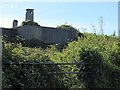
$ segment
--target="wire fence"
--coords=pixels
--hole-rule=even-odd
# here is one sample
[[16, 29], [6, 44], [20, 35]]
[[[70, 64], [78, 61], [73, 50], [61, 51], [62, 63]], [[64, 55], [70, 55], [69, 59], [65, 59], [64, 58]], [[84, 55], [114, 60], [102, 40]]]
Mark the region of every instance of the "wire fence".
[[[43, 66], [48, 68], [46, 69], [50, 68], [54, 68], [54, 71], [49, 71], [48, 69], [48, 71], [44, 69], [44, 71], [39, 71], [39, 70], [37, 71], [41, 73], [40, 74], [38, 78], [41, 78], [42, 76], [46, 77], [51, 76], [57, 76], [55, 77], [59, 79], [61, 75], [65, 75], [63, 76], [70, 75], [79, 75], [84, 73], [87, 74], [93, 74], [97, 72], [94, 72], [88, 71], [82, 72], [78, 70], [74, 71], [70, 70], [66, 71], [64, 70], [60, 70], [59, 66], [60, 67], [64, 67], [67, 66], [71, 67], [76, 66], [74, 67], [82, 65], [89, 65], [87, 66], [92, 65], [99, 65], [99, 63], [87, 63], [80, 61], [82, 62], [70, 63], [56, 63], [50, 62], [44, 63], [36, 62], [32, 62], [18, 63], [14, 62], [10, 63], [4, 63], [3, 66], [15, 65], [19, 67], [19, 65], [21, 69], [21, 67], [30, 68], [33, 66], [37, 67], [38, 66], [40, 68], [39, 66]], [[102, 72], [102, 67], [99, 67], [99, 72], [100, 70], [99, 74], [101, 78]]]

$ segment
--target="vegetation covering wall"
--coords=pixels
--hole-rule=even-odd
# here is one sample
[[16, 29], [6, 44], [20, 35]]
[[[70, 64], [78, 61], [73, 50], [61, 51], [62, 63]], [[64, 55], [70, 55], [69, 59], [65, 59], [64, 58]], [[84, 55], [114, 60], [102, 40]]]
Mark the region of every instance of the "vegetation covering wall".
[[[52, 45], [47, 48], [35, 47], [25, 46], [24, 42], [25, 41], [20, 39], [16, 41], [18, 42], [11, 42], [4, 40], [3, 45], [3, 89], [7, 88], [11, 88], [15, 90], [17, 89], [15, 88], [22, 88], [23, 90], [26, 88], [70, 88], [68, 89], [75, 88], [116, 88], [120, 89], [120, 38], [113, 37], [104, 35], [105, 36], [100, 36], [98, 35], [85, 33], [86, 38], [78, 38], [78, 41], [74, 41], [70, 43], [61, 50], [59, 50], [54, 46], [56, 45]], [[25, 64], [24, 66], [24, 63], [29, 63], [27, 62], [42, 63], [46, 63], [50, 62], [53, 63], [77, 63], [74, 65], [37, 65]], [[54, 73], [56, 72], [79, 72], [76, 74], [59, 74], [58, 76], [55, 74], [48, 74], [44, 75], [43, 73]], [[13, 62], [19, 63], [17, 65], [13, 64]], [[10, 63], [6, 65], [4, 63]], [[33, 45], [33, 43], [30, 44]], [[84, 64], [79, 64], [82, 63]], [[85, 64], [88, 63], [90, 64]]]
[[57, 26], [57, 28], [70, 30], [73, 31], [77, 32], [76, 33], [76, 36], [78, 37], [82, 37], [80, 38], [85, 37], [82, 33], [79, 32], [79, 30], [71, 25], [68, 25], [64, 24], [62, 25]]
[[26, 20], [28, 21], [23, 21], [21, 25], [21, 26], [28, 25], [41, 26], [36, 22], [32, 22], [34, 21]]

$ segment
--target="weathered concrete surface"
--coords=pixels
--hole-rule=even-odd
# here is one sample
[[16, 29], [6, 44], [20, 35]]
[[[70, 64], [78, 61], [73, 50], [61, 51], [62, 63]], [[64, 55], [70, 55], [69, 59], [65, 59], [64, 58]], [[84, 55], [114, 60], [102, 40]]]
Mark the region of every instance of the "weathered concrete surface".
[[41, 40], [42, 28], [37, 26], [26, 25], [22, 27], [19, 27], [18, 30], [18, 34], [22, 36], [27, 40], [30, 40], [34, 38], [35, 39]]
[[73, 39], [75, 39], [76, 35], [75, 36], [75, 32], [69, 30], [54, 28], [46, 27], [42, 27], [42, 40], [43, 40], [49, 43], [58, 43], [65, 44], [69, 41]]
[[26, 9], [26, 19], [24, 20], [28, 21], [26, 20], [34, 21], [34, 14], [33, 10], [35, 9]]
[[17, 34], [17, 29], [9, 28], [2, 28], [2, 35], [5, 35], [9, 37], [15, 37]]
[[51, 44], [55, 43], [53, 44], [65, 44], [70, 41], [74, 40], [76, 37], [76, 32], [75, 31], [65, 30], [67, 29], [62, 29], [47, 27], [36, 26], [24, 25], [26, 26], [20, 27], [18, 29], [18, 34], [19, 34], [25, 38], [26, 40], [30, 40], [34, 38], [35, 39], [39, 39], [37, 40], [43, 41], [47, 43]]
[[17, 28], [18, 24], [18, 21], [17, 20], [13, 20], [13, 28]]

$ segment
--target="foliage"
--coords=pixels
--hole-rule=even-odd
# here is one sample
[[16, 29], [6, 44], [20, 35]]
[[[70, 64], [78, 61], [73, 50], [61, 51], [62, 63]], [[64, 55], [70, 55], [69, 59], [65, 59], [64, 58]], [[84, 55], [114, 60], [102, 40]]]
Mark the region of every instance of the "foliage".
[[[57, 49], [55, 45], [51, 45], [53, 46], [44, 49], [40, 47], [32, 47], [25, 45], [21, 43], [19, 43], [23, 41], [19, 38], [20, 42], [9, 42], [4, 41], [3, 44], [3, 88], [11, 88], [15, 89], [17, 87], [23, 88], [22, 89], [31, 87], [38, 88], [45, 88], [43, 87], [50, 88], [70, 88], [68, 89], [77, 88], [120, 88], [120, 77], [119, 79], [120, 71], [120, 38], [108, 36], [106, 35], [98, 35], [85, 33], [83, 34], [87, 37], [85, 38], [78, 38], [78, 41], [74, 41], [69, 43], [68, 46], [67, 46], [60, 51], [58, 50]], [[55, 73], [57, 72], [63, 73], [66, 72], [78, 72], [78, 74], [58, 74], [58, 77], [56, 74], [44, 75], [42, 74], [45, 73]], [[53, 63], [53, 66], [43, 65], [30, 65], [25, 63]], [[55, 65], [55, 63], [76, 63], [72, 65]], [[16, 65], [12, 64], [15, 62], [24, 65]], [[33, 41], [30, 43], [33, 44], [33, 45], [39, 41]], [[85, 72], [93, 72], [91, 73], [83, 73]], [[6, 66], [5, 63], [10, 63]], [[90, 64], [92, 63], [99, 63], [97, 64]], [[85, 63], [90, 63], [88, 64], [83, 64]]]
[[[21, 47], [23, 46], [19, 45], [3, 44], [5, 45], [5, 49], [3, 50], [4, 56], [3, 61], [8, 61], [7, 64], [8, 65], [3, 65], [3, 72], [4, 70], [3, 77], [4, 75], [3, 82], [3, 88], [12, 88], [16, 90], [18, 87], [21, 88], [30, 88], [28, 87], [35, 88], [40, 88], [45, 87], [49, 88], [52, 87], [56, 88], [56, 87], [60, 88], [61, 87], [65, 87], [63, 83], [65, 82], [60, 80], [62, 79], [59, 79], [63, 76], [62, 75], [57, 77], [53, 74], [47, 75], [48, 72], [52, 73], [52, 72], [54, 73], [56, 70], [56, 68], [58, 68], [57, 70], [59, 71], [61, 71], [58, 66], [49, 66], [39, 65], [39, 63], [44, 63], [49, 62], [53, 63], [45, 53], [43, 50], [35, 48]], [[38, 63], [38, 65], [32, 65], [28, 63]], [[19, 64], [14, 64], [14, 63], [18, 63]], [[6, 63], [4, 62], [3, 62], [4, 64]], [[24, 64], [27, 63], [29, 64]], [[58, 81], [57, 83], [55, 82]], [[46, 75], [44, 75], [45, 73]], [[7, 52], [8, 51], [10, 52]]]
[[79, 37], [86, 37], [81, 33], [76, 29], [76, 28], [71, 25], [68, 25], [65, 24], [57, 26], [57, 28], [70, 30], [73, 31], [77, 32], [76, 33], [76, 36]]
[[120, 67], [120, 42], [117, 42], [113, 43], [113, 47], [112, 45], [113, 48], [110, 54], [109, 58], [111, 61], [110, 62], [115, 65]]
[[71, 25], [66, 25], [64, 24], [62, 25], [57, 26], [57, 28], [66, 29], [76, 31], [78, 30]]
[[84, 86], [90, 89], [91, 88], [102, 88], [103, 86], [101, 82], [101, 68], [103, 64], [103, 57], [99, 54], [97, 50], [93, 50], [89, 48], [82, 48], [80, 55], [80, 61], [84, 64], [80, 65], [82, 64], [79, 65], [78, 63], [78, 66], [80, 74], [78, 74], [78, 76], [81, 82], [83, 82]]
[[11, 43], [22, 44], [22, 46], [26, 47], [30, 47], [34, 48], [35, 47], [40, 47], [44, 49], [50, 46], [49, 45], [49, 44], [46, 43], [42, 41], [36, 39], [26, 40], [21, 36], [19, 35], [15, 36], [17, 37], [12, 37], [10, 38], [6, 36], [3, 37], [3, 41], [7, 43]]
[[36, 39], [32, 39], [27, 41], [26, 42], [25, 46], [29, 47], [33, 47], [31, 48], [36, 47], [40, 47], [44, 49], [50, 46], [47, 45], [50, 45], [42, 41]]
[[21, 25], [21, 26], [28, 25], [41, 26], [36, 22], [32, 22], [34, 21], [26, 20], [28, 21], [23, 21]]

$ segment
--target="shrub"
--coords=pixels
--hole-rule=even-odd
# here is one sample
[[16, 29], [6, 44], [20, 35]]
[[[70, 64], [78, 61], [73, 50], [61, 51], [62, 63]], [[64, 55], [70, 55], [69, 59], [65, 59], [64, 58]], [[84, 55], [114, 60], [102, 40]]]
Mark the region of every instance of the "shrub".
[[101, 73], [103, 72], [101, 72], [103, 60], [103, 57], [96, 51], [98, 50], [93, 50], [89, 48], [83, 48], [80, 53], [80, 66], [78, 63], [78, 66], [80, 74], [78, 74], [78, 76], [80, 80], [84, 85], [86, 88], [100, 88], [102, 87], [101, 82]]

